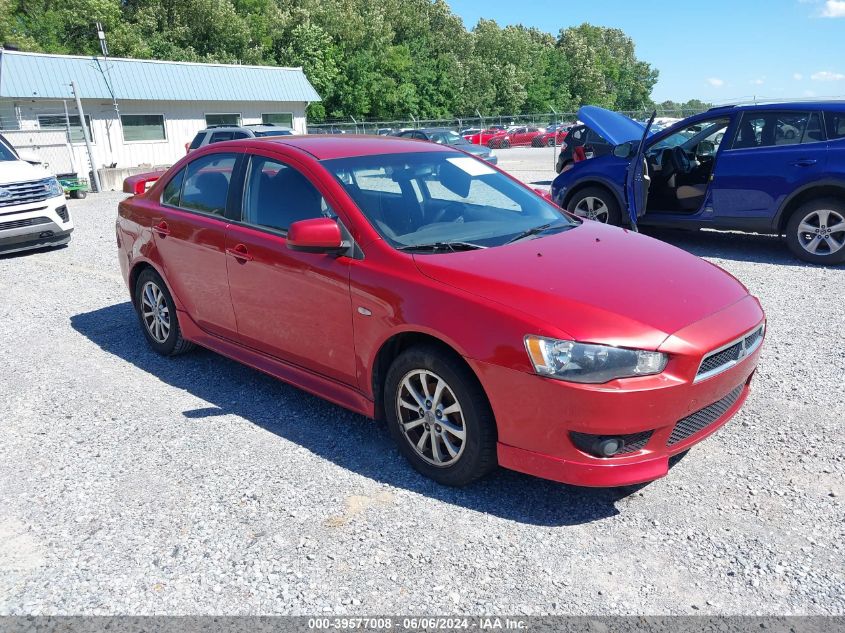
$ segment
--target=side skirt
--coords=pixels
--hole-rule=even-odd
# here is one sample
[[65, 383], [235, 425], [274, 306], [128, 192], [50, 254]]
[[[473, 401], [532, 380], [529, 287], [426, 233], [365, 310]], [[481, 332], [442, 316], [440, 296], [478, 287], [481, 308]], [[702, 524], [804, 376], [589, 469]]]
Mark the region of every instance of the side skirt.
[[178, 311], [178, 317], [183, 336], [188, 340], [231, 359], [265, 373], [314, 395], [370, 418], [375, 418], [375, 403], [355, 389], [273, 357], [210, 334], [199, 327], [185, 311]]

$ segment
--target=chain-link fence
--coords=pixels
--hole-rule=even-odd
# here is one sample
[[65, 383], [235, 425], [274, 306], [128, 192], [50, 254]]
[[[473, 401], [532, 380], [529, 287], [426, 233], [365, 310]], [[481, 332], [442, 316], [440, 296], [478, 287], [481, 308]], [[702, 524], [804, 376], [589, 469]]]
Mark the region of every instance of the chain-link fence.
[[[545, 113], [501, 115], [457, 117], [434, 119], [419, 119], [412, 116], [402, 119], [377, 119], [357, 118], [333, 119], [322, 122], [309, 123], [308, 128], [309, 133], [322, 133], [383, 134], [406, 129], [433, 128], [444, 128], [460, 131], [471, 129], [486, 129], [492, 126], [526, 126], [547, 127], [554, 124], [577, 122], [577, 112], [550, 112]], [[702, 111], [694, 109], [681, 110], [657, 110], [657, 116], [662, 119], [682, 119]], [[646, 121], [654, 110], [644, 110], [622, 111], [620, 113], [635, 120]]]

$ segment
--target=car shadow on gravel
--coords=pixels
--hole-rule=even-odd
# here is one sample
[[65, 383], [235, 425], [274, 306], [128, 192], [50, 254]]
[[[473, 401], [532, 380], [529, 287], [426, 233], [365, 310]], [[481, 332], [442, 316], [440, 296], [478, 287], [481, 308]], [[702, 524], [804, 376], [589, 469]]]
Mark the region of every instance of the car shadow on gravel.
[[528, 524], [551, 526], [583, 524], [620, 514], [615, 503], [639, 490], [642, 486], [607, 489], [582, 488], [560, 484], [501, 469], [481, 481], [462, 489], [441, 486], [416, 473], [394, 447], [385, 426], [325, 401], [250, 368], [203, 349], [174, 358], [162, 358], [150, 350], [138, 326], [133, 308], [128, 301], [71, 317], [72, 327], [105, 351], [132, 364], [162, 381], [208, 402], [209, 406], [183, 412], [186, 424], [201, 424], [205, 418], [230, 414], [236, 415], [309, 450], [327, 460], [371, 479], [469, 509]]
[[789, 250], [784, 239], [781, 236], [709, 230], [685, 230], [650, 227], [642, 227], [641, 231], [645, 234], [683, 249], [697, 256], [755, 263], [773, 264], [807, 268], [817, 266], [797, 259]]

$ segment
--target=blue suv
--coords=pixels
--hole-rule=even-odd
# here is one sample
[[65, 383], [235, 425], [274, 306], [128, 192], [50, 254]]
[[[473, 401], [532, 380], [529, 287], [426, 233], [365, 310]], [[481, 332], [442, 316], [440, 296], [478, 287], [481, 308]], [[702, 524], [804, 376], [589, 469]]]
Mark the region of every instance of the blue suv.
[[615, 146], [611, 154], [583, 161], [557, 176], [550, 190], [555, 203], [578, 215], [613, 224], [644, 225], [680, 228], [715, 228], [785, 235], [790, 250], [801, 260], [822, 264], [845, 263], [845, 103], [793, 103], [718, 107], [684, 120], [651, 136], [649, 128], [616, 113], [588, 105], [580, 109], [578, 118]]

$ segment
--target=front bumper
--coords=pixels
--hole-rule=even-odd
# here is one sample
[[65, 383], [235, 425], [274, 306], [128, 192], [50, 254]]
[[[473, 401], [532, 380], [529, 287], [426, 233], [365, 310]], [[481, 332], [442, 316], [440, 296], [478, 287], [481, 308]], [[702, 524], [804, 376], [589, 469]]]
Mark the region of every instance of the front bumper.
[[[646, 482], [667, 475], [670, 457], [685, 451], [723, 426], [741, 407], [747, 398], [762, 346], [722, 373], [698, 382], [694, 379], [701, 357], [734, 337], [728, 335], [723, 342], [704, 335], [718, 320], [732, 332], [744, 332], [761, 323], [763, 315], [757, 302], [743, 302], [700, 322], [669, 338], [661, 349], [673, 348], [667, 368], [661, 375], [617, 380], [599, 385], [569, 383], [469, 359], [488, 395], [498, 426], [498, 459], [501, 466], [551, 480], [582, 486], [620, 486]], [[636, 443], [636, 450], [607, 458], [595, 456], [579, 448], [573, 440], [572, 434], [647, 437]], [[703, 347], [693, 341], [701, 337], [711, 340]]]
[[0, 207], [0, 254], [7, 254], [32, 249], [61, 245], [69, 242], [74, 226], [63, 195], [45, 200], [21, 205]]

